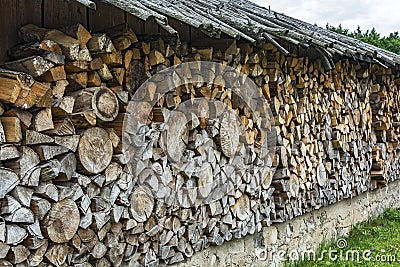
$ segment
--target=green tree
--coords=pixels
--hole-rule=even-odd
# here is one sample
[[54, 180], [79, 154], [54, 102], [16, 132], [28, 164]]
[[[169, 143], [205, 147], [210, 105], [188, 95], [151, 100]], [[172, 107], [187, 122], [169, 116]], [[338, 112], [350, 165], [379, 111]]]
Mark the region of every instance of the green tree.
[[381, 35], [377, 32], [375, 28], [368, 30], [364, 31], [358, 26], [356, 30], [352, 31], [348, 29], [343, 28], [341, 24], [337, 27], [327, 24], [326, 28], [337, 33], [348, 36], [373, 45], [380, 48], [399, 54], [400, 54], [400, 37], [398, 32], [394, 32], [389, 34], [389, 36], [385, 36], [381, 37]]

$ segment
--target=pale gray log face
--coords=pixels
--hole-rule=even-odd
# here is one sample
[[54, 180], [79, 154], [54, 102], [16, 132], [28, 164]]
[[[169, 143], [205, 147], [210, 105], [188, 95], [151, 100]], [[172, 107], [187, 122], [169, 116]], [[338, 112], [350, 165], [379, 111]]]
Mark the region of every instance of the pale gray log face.
[[84, 135], [81, 137], [78, 149], [79, 157], [81, 163], [87, 172], [95, 174], [99, 173], [106, 169], [110, 163], [112, 158], [113, 150], [112, 143], [107, 132], [103, 128], [94, 127], [85, 131]]
[[46, 225], [46, 231], [48, 236], [53, 242], [58, 243], [64, 243], [70, 240], [74, 236], [78, 229], [80, 218], [79, 211], [77, 206], [73, 199], [66, 198], [62, 200], [53, 204], [48, 217]]

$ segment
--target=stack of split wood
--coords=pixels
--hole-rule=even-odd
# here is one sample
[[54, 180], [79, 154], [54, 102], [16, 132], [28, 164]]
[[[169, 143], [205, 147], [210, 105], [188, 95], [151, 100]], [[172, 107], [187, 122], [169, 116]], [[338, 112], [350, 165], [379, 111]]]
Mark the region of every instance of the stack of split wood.
[[399, 150], [398, 150], [400, 131], [400, 106], [398, 90], [400, 81], [398, 75], [395, 76], [390, 69], [387, 69], [374, 67], [370, 69], [371, 74], [373, 81], [371, 88], [370, 100], [372, 112], [372, 127], [374, 131], [373, 139], [372, 166], [371, 175], [373, 187], [383, 187], [389, 182], [395, 180], [400, 175], [399, 162]]
[[[337, 61], [335, 70], [325, 72], [320, 60], [312, 60], [306, 57], [284, 56], [270, 43], [258, 48], [233, 40], [206, 39], [189, 45], [169, 36], [138, 36], [124, 24], [93, 35], [80, 24], [56, 30], [27, 25], [19, 30], [20, 45], [9, 50], [11, 61], [0, 65], [0, 178], [0, 265], [41, 266], [117, 266], [129, 264], [133, 266], [153, 266], [176, 263], [209, 246], [257, 232], [264, 226], [296, 216], [383, 185], [400, 173], [397, 146], [400, 122], [398, 87], [399, 76], [375, 65], [361, 66], [347, 60]], [[188, 69], [185, 75], [185, 84], [160, 96], [156, 92], [163, 83], [148, 83], [142, 98], [156, 104], [140, 103], [144, 116], [140, 121], [142, 134], [125, 142], [135, 144], [131, 153], [140, 159], [141, 164], [131, 165], [122, 148], [124, 118], [129, 111], [129, 100], [143, 82], [165, 68], [184, 62], [201, 60], [218, 62], [232, 67], [253, 79], [272, 111], [273, 123], [257, 120], [252, 111], [229, 86], [229, 77], [209, 74], [213, 83], [206, 84], [198, 81], [199, 69]], [[263, 127], [277, 134], [276, 154], [266, 157], [261, 149], [267, 135]], [[209, 185], [215, 182], [225, 185], [222, 193]], [[216, 122], [209, 114], [221, 114], [222, 121]], [[169, 129], [166, 134], [160, 130], [167, 121]], [[177, 171], [175, 167], [182, 158], [185, 162]], [[215, 201], [203, 201], [212, 195]], [[190, 107], [184, 107], [188, 102], [197, 104]], [[195, 108], [196, 112], [181, 112]]]
[[271, 99], [278, 133], [278, 141], [277, 152], [281, 151], [278, 169], [272, 182], [274, 188], [275, 214], [273, 218], [278, 221], [284, 221], [303, 213], [359, 194], [365, 191], [385, 186], [388, 181], [396, 179], [400, 173], [398, 141], [399, 137], [398, 121], [399, 107], [398, 97], [394, 93], [398, 88], [396, 81], [400, 75], [395, 75], [389, 70], [374, 64], [363, 65], [345, 60], [336, 62], [334, 71], [324, 72], [320, 60], [310, 62], [308, 58], [300, 58], [282, 57], [273, 52], [276, 66], [273, 70], [274, 74], [269, 75], [269, 83], [263, 87], [270, 89], [266, 97]]

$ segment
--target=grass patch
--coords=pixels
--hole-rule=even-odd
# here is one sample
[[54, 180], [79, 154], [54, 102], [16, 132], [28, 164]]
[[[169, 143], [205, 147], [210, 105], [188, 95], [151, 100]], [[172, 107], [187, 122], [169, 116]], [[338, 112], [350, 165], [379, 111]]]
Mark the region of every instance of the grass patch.
[[[365, 222], [359, 223], [353, 227], [348, 237], [343, 237], [332, 243], [321, 245], [319, 251], [314, 259], [305, 255], [305, 260], [292, 263], [288, 261], [285, 266], [289, 267], [324, 266], [337, 266], [341, 267], [360, 266], [388, 266], [400, 266], [400, 210], [389, 209], [375, 219]], [[344, 245], [344, 248], [339, 248]]]

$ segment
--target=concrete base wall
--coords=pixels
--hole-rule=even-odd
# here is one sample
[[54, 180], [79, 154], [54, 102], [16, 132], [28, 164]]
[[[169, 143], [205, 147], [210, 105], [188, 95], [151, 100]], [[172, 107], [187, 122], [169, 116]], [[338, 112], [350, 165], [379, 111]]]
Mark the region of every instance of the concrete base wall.
[[227, 242], [218, 247], [210, 247], [196, 254], [186, 262], [174, 265], [178, 267], [189, 266], [203, 267], [232, 266], [281, 266], [283, 261], [278, 254], [288, 256], [290, 252], [292, 256], [301, 255], [301, 251], [316, 251], [321, 243], [348, 234], [352, 226], [359, 222], [364, 221], [377, 216], [387, 208], [400, 208], [400, 181], [394, 181], [385, 188], [365, 193], [352, 199], [347, 199], [337, 203], [298, 217], [290, 221], [263, 228], [262, 232], [252, 235], [247, 236], [243, 239]]

